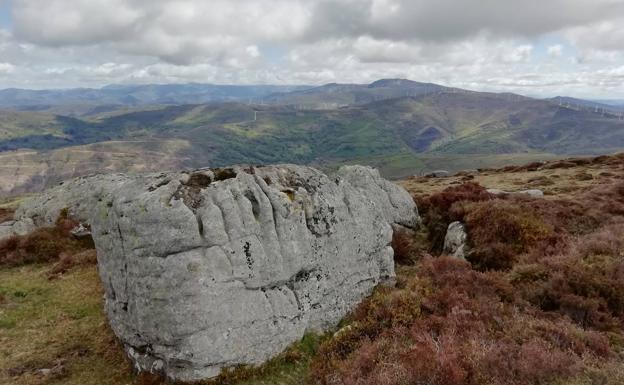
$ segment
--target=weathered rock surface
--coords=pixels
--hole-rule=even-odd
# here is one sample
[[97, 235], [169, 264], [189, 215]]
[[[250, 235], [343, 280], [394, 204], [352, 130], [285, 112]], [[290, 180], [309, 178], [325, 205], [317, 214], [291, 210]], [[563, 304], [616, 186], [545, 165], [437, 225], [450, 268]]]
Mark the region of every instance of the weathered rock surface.
[[467, 234], [464, 225], [460, 222], [456, 221], [449, 224], [445, 238], [444, 242], [443, 253], [460, 259], [465, 259], [466, 254], [467, 242]]
[[174, 379], [193, 380], [215, 376], [225, 367], [241, 364], [258, 364], [277, 354], [309, 331], [331, 328], [378, 284], [394, 280], [393, 251], [391, 247], [392, 223], [414, 228], [420, 221], [412, 199], [405, 190], [381, 178], [376, 170], [357, 166], [342, 167], [333, 178], [309, 167], [283, 165], [266, 167], [201, 170], [190, 173], [172, 173], [137, 176], [116, 176], [96, 188], [91, 189], [84, 213], [90, 224], [98, 253], [99, 269], [105, 291], [106, 309], [112, 328], [139, 370], [163, 373]]
[[544, 194], [542, 190], [536, 189], [532, 189], [510, 192], [499, 189], [487, 189], [487, 192], [493, 195], [524, 195], [528, 196], [532, 198], [543, 198]]
[[0, 224], [0, 239], [15, 234], [24, 235], [39, 227], [54, 225], [62, 209], [68, 209], [70, 217], [89, 224], [92, 212], [96, 205], [97, 200], [108, 191], [128, 180], [128, 176], [121, 174], [104, 174], [77, 178], [63, 183], [40, 194], [24, 201], [15, 212], [14, 221]]

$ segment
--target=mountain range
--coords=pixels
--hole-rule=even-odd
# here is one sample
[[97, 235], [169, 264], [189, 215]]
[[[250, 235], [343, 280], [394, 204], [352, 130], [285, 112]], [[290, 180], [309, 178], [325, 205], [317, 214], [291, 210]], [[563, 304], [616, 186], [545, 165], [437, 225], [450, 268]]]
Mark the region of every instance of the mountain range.
[[450, 171], [499, 165], [511, 162], [549, 159], [571, 154], [582, 155], [615, 152], [624, 148], [624, 121], [618, 107], [570, 98], [536, 99], [514, 94], [478, 92], [401, 79], [383, 79], [370, 84], [329, 84], [317, 87], [177, 85], [171, 86], [111, 86], [98, 90], [33, 91], [17, 90], [0, 91], [0, 157], [3, 161], [0, 171], [0, 193], [7, 195], [39, 190], [69, 177], [101, 171], [142, 171], [224, 165], [239, 163], [263, 164], [289, 162], [331, 168], [344, 163], [362, 163], [377, 166], [388, 177], [401, 177], [442, 168]]

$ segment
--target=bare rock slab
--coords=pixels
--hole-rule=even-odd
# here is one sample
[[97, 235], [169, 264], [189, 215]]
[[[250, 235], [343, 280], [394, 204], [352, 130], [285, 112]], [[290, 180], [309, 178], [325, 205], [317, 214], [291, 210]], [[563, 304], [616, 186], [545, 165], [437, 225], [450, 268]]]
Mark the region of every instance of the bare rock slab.
[[274, 166], [200, 170], [189, 173], [171, 173], [140, 176], [118, 176], [106, 186], [90, 189], [92, 207], [87, 214], [98, 253], [99, 270], [105, 290], [105, 307], [111, 326], [139, 370], [162, 373], [175, 380], [196, 380], [217, 376], [222, 368], [242, 364], [259, 364], [276, 355], [309, 331], [332, 328], [378, 284], [394, 280], [393, 250], [390, 246], [393, 224], [414, 228], [420, 221], [414, 202], [404, 189], [381, 178], [375, 169], [357, 166], [343, 167], [332, 177], [312, 168], [292, 165]]

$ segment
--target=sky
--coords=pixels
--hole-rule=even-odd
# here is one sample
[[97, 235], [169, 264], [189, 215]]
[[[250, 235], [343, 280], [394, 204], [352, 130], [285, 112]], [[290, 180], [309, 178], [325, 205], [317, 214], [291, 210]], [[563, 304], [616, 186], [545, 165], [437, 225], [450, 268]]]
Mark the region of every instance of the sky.
[[368, 83], [381, 78], [403, 78], [477, 90], [514, 92], [534, 96], [565, 95], [598, 99], [624, 99], [624, 0], [202, 0], [0, 0], [0, 88], [48, 88], [99, 87], [110, 84], [183, 83], [192, 82], [226, 84], [283, 84]]

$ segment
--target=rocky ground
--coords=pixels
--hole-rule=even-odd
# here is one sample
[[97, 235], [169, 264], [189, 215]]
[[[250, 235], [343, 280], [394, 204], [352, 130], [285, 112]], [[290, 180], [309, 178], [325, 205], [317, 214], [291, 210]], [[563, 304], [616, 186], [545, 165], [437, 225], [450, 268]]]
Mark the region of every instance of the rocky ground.
[[[296, 384], [303, 383], [342, 384], [489, 384], [612, 385], [624, 383], [624, 167], [624, 155], [585, 159], [575, 159], [499, 169], [474, 170], [443, 178], [426, 177], [412, 178], [400, 182], [415, 198], [425, 223], [419, 233], [398, 232], [394, 239], [397, 267], [397, 288], [380, 288], [340, 325], [340, 331], [322, 336], [309, 335], [262, 368], [232, 370], [214, 383], [239, 384]], [[102, 292], [88, 244], [76, 244], [66, 232], [71, 224], [59, 221], [51, 228], [0, 245], [0, 384], [158, 384], [161, 379], [131, 374], [131, 368], [107, 326], [101, 304]], [[449, 223], [462, 222], [467, 232], [466, 260], [441, 256]], [[497, 189], [513, 193], [535, 188], [544, 192], [543, 199], [519, 194], [491, 194], [486, 189]], [[10, 208], [0, 213], [7, 217]]]

